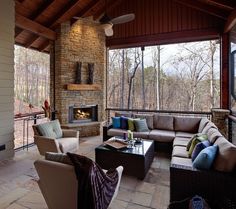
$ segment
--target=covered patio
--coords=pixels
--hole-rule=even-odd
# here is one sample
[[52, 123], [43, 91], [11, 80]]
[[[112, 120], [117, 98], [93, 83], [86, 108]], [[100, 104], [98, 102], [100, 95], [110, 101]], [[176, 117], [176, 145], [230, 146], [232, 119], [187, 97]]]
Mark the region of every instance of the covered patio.
[[[103, 126], [108, 123], [114, 112], [161, 113], [173, 115], [180, 114], [206, 116], [212, 120], [227, 139], [236, 144], [235, 130], [236, 116], [234, 110], [235, 98], [235, 68], [236, 58], [235, 54], [236, 38], [236, 2], [228, 0], [126, 0], [50, 0], [46, 1], [42, 0], [35, 1], [27, 0], [2, 0], [0, 4], [0, 116], [0, 179], [0, 208], [16, 209], [33, 208], [48, 208], [36, 182], [39, 179], [32, 162], [45, 157], [39, 155], [37, 147], [33, 146], [26, 150], [14, 151], [14, 44], [45, 53], [50, 54], [50, 99], [52, 119], [58, 118], [64, 129], [80, 131], [80, 145], [78, 153], [95, 160], [95, 148], [103, 143], [104, 131]], [[210, 112], [170, 111], [151, 109], [136, 109], [116, 108], [109, 106], [107, 101], [108, 58], [109, 50], [136, 47], [182, 43], [207, 40], [219, 40], [220, 46], [220, 106]], [[144, 180], [140, 180], [123, 174], [119, 194], [110, 208], [139, 209], [156, 208], [163, 209], [168, 207], [170, 198], [170, 171], [170, 153], [158, 151]], [[92, 112], [93, 117], [84, 123], [78, 122], [79, 118], [73, 111], [88, 109]], [[135, 14], [134, 20], [123, 24], [111, 24], [112, 18], [127, 14]], [[113, 31], [113, 35], [106, 34], [108, 25]], [[105, 13], [108, 18], [105, 22], [101, 19]]]

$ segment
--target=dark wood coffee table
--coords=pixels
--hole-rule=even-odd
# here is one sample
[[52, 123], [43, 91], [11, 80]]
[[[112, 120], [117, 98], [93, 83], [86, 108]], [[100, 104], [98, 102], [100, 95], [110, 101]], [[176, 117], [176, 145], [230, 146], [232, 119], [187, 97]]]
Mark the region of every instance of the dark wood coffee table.
[[107, 147], [109, 146], [103, 145], [98, 146], [100, 147], [95, 148], [95, 160], [103, 169], [107, 169], [114, 168], [121, 165], [124, 167], [124, 173], [128, 175], [135, 176], [140, 179], [143, 179], [148, 171], [153, 160], [154, 156], [154, 144], [153, 140], [142, 140], [142, 144], [136, 144], [135, 147], [131, 148], [126, 148], [121, 150], [117, 150]]

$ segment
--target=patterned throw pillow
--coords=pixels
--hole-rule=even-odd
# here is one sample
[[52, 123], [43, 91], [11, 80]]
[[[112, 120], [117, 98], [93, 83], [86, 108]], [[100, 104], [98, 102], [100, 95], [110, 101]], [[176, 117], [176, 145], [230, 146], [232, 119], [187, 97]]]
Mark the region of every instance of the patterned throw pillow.
[[119, 117], [112, 117], [112, 122], [113, 128], [121, 128], [121, 118]]
[[72, 163], [69, 157], [64, 153], [60, 153], [46, 152], [45, 155], [45, 159], [51, 161], [58, 162], [66, 164], [72, 165]]
[[207, 147], [209, 147], [211, 145], [210, 141], [206, 140], [205, 141], [198, 143], [195, 147], [192, 153], [192, 157], [191, 155], [192, 161], [194, 161], [200, 152]]
[[150, 131], [148, 128], [147, 124], [146, 119], [142, 119], [138, 120], [134, 120], [134, 122], [135, 128], [137, 132], [146, 132]]
[[121, 129], [126, 129], [127, 131], [128, 127], [128, 118], [124, 116], [119, 117], [121, 118]]
[[202, 150], [193, 162], [193, 167], [197, 168], [198, 169], [203, 169], [207, 170], [210, 169], [216, 157], [218, 150], [218, 145], [212, 145], [214, 146], [210, 146]]

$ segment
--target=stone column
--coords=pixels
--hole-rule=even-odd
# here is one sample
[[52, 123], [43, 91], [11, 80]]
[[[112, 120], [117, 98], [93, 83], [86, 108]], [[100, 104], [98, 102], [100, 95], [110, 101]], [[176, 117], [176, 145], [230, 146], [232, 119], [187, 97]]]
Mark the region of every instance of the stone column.
[[226, 137], [228, 140], [228, 118], [227, 120], [229, 113], [230, 115], [230, 111], [226, 109], [212, 108], [212, 121], [218, 128], [222, 135]]

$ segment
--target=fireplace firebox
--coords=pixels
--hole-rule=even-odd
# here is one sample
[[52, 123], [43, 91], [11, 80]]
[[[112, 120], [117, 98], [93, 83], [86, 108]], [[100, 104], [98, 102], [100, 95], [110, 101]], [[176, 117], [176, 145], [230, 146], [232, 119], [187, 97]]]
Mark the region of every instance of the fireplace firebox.
[[69, 123], [84, 123], [94, 121], [98, 121], [98, 105], [91, 105], [87, 106], [87, 105], [85, 106], [69, 106]]

